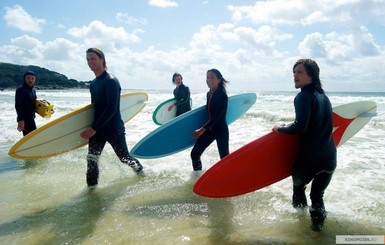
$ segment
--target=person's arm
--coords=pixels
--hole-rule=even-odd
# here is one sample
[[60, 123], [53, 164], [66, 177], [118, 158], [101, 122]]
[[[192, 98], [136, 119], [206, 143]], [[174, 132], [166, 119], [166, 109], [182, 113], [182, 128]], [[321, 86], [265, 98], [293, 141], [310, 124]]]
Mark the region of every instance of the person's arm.
[[118, 104], [119, 106], [120, 96], [120, 87], [118, 81], [112, 79], [106, 82], [108, 85], [105, 90], [106, 94], [106, 100], [102, 106], [104, 106], [103, 111], [100, 116], [99, 118], [95, 118], [92, 127], [95, 131], [97, 131], [104, 127], [111, 119], [114, 115], [119, 109]]
[[273, 131], [291, 134], [302, 134], [306, 132], [310, 118], [311, 115], [312, 101], [310, 96], [304, 93], [300, 93], [295, 99], [294, 101], [295, 111], [295, 118], [294, 122], [286, 126], [274, 126]]
[[23, 104], [24, 97], [24, 93], [23, 90], [19, 89], [17, 89], [15, 93], [15, 107], [17, 115], [17, 122], [22, 121], [24, 121]]
[[189, 103], [190, 103], [190, 92], [188, 87], [186, 86], [184, 86], [183, 89], [180, 89], [178, 96], [176, 99], [176, 103], [175, 101], [174, 105], [178, 106], [182, 104]]
[[226, 93], [221, 91], [219, 91], [215, 92], [220, 94], [214, 95], [213, 96], [210, 103], [210, 108], [208, 108], [210, 114], [210, 118], [209, 121], [204, 124], [203, 128], [207, 129], [215, 126], [218, 122], [222, 120], [227, 117], [226, 116], [228, 103], [228, 97]]

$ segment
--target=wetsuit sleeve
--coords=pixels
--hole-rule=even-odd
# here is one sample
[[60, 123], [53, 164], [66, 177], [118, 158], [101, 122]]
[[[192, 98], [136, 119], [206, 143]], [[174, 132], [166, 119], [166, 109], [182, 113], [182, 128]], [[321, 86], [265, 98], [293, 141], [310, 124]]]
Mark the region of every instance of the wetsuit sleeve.
[[207, 102], [209, 106], [208, 105], [209, 120], [203, 127], [203, 128], [208, 129], [214, 127], [219, 122], [224, 121], [226, 120], [226, 116], [228, 103], [228, 98], [226, 93], [222, 92], [216, 95], [218, 96], [214, 96], [210, 99], [212, 100]]
[[302, 134], [306, 132], [310, 119], [311, 114], [312, 102], [311, 95], [304, 93], [299, 93], [296, 97], [294, 101], [295, 111], [295, 118], [294, 122], [285, 127], [281, 127], [277, 129], [279, 130], [277, 131], [290, 134]]
[[23, 107], [24, 91], [20, 89], [17, 89], [15, 93], [15, 107], [17, 115], [17, 122], [24, 120]]
[[179, 95], [176, 98], [176, 106], [183, 105], [181, 104], [189, 103], [190, 96], [190, 92], [188, 87], [186, 85], [184, 88], [179, 91]]
[[99, 117], [94, 120], [92, 127], [95, 131], [97, 131], [104, 127], [113, 117], [118, 111], [117, 110], [121, 109], [119, 108], [120, 102], [119, 104], [120, 98], [120, 88], [119, 84], [115, 79], [111, 79], [111, 81], [107, 81], [104, 83], [109, 85], [105, 87], [105, 101], [101, 102], [97, 102], [99, 107], [103, 107], [102, 113], [101, 113]]

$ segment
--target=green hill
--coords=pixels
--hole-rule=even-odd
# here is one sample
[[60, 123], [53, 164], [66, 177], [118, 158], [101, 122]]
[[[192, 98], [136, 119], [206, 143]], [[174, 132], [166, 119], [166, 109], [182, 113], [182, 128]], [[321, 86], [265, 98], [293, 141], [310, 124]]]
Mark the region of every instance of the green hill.
[[18, 87], [22, 84], [23, 80], [23, 76], [26, 71], [32, 71], [37, 75], [36, 89], [57, 89], [80, 88], [88, 88], [90, 81], [79, 81], [72, 79], [68, 79], [65, 75], [40, 67], [31, 65], [27, 66], [24, 66], [7, 63], [0, 63], [0, 89], [13, 89]]

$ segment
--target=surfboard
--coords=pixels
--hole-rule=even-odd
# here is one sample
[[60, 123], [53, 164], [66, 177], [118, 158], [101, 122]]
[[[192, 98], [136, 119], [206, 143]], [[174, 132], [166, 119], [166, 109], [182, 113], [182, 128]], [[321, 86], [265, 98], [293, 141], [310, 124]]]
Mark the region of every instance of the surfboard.
[[[275, 132], [271, 132], [238, 149], [219, 161], [206, 171], [197, 181], [193, 189], [196, 194], [207, 197], [219, 198], [230, 197], [240, 195], [254, 191], [270, 185], [290, 176], [292, 168], [298, 148], [299, 140], [298, 136]], [[377, 104], [373, 101], [359, 101], [337, 106], [333, 108], [333, 136], [336, 146], [339, 147], [352, 137], [366, 125], [372, 117], [376, 116]]]
[[[131, 149], [130, 153], [135, 157], [147, 159], [163, 157], [179, 152], [194, 145], [196, 139], [191, 136], [192, 132], [205, 124], [208, 120], [208, 116], [206, 110], [206, 106], [201, 106], [172, 119], [151, 132], [143, 138]], [[256, 102], [256, 93], [245, 93], [236, 95], [230, 96], [228, 100], [228, 107], [226, 117], [227, 123], [230, 124], [236, 120], [250, 109], [252, 105]]]
[[[153, 114], [152, 118], [155, 124], [160, 125], [161, 125], [167, 122], [173, 118], [176, 117], [176, 106], [175, 106], [170, 110], [169, 111], [169, 107], [175, 103], [175, 99], [173, 98], [165, 101], [158, 105]], [[192, 104], [192, 100], [190, 98], [190, 105]]]
[[[22, 159], [36, 159], [49, 157], [73, 150], [85, 145], [89, 142], [81, 137], [80, 138], [80, 133], [92, 125], [94, 114], [94, 107], [92, 103], [88, 105], [62, 116], [38, 128], [25, 136], [12, 146], [8, 153], [11, 157]], [[121, 95], [120, 106], [120, 110], [123, 122], [127, 122], [143, 109], [149, 96], [143, 92], [132, 92]]]

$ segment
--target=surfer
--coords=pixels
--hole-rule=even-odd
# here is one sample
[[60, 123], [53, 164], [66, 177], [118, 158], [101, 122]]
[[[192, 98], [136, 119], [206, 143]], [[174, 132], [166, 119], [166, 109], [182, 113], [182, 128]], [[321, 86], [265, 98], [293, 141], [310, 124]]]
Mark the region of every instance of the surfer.
[[92, 127], [87, 129], [80, 134], [82, 137], [89, 140], [88, 147], [86, 180], [89, 187], [92, 188], [98, 184], [99, 170], [98, 166], [99, 158], [107, 141], [110, 144], [121, 162], [131, 167], [137, 175], [144, 177], [143, 167], [139, 161], [130, 155], [126, 144], [124, 123], [121, 117], [120, 110], [120, 98], [121, 88], [118, 79], [111, 74], [107, 72], [106, 60], [103, 52], [96, 48], [89, 48], [86, 52], [87, 61], [90, 68], [94, 73], [96, 78], [92, 81], [90, 85], [91, 101], [94, 105], [95, 111]]
[[201, 128], [197, 129], [192, 133], [192, 137], [198, 138], [191, 152], [191, 156], [194, 173], [195, 176], [199, 176], [201, 169], [202, 171], [201, 155], [210, 144], [216, 139], [219, 153], [221, 159], [229, 154], [229, 132], [226, 117], [228, 102], [228, 98], [226, 90], [226, 84], [228, 81], [224, 79], [221, 73], [216, 69], [211, 69], [207, 71], [206, 78], [206, 82], [209, 88], [207, 96], [206, 110], [208, 114], [208, 120]]
[[320, 231], [323, 227], [326, 216], [326, 212], [324, 204], [323, 197], [325, 191], [330, 182], [337, 163], [336, 154], [336, 147], [332, 135], [333, 130], [332, 107], [329, 99], [324, 92], [319, 76], [320, 70], [316, 62], [309, 59], [299, 59], [293, 66], [294, 83], [296, 88], [301, 90], [294, 99], [295, 113], [295, 118], [294, 122], [286, 126], [274, 126], [273, 131], [278, 132], [292, 134], [298, 134], [300, 137], [299, 150], [292, 170], [293, 190], [292, 205], [296, 208], [307, 207], [307, 201], [305, 191], [306, 185], [312, 181], [310, 196], [312, 204], [310, 210], [313, 231]]
[[18, 122], [17, 130], [23, 133], [24, 136], [36, 129], [35, 117], [35, 113], [36, 91], [34, 87], [36, 81], [36, 77], [35, 73], [31, 71], [27, 71], [23, 77], [23, 83], [20, 87], [16, 89], [15, 98], [15, 107], [17, 115], [17, 124]]
[[175, 105], [176, 107], [176, 116], [178, 116], [186, 112], [191, 110], [190, 101], [190, 92], [189, 87], [183, 84], [183, 79], [182, 75], [178, 73], [174, 73], [173, 77], [172, 78], [172, 82], [176, 87], [173, 92], [174, 97], [176, 102], [167, 109], [170, 111], [172, 110]]

